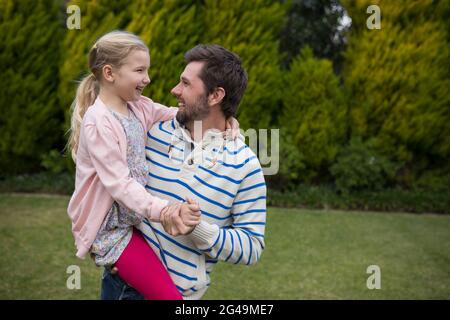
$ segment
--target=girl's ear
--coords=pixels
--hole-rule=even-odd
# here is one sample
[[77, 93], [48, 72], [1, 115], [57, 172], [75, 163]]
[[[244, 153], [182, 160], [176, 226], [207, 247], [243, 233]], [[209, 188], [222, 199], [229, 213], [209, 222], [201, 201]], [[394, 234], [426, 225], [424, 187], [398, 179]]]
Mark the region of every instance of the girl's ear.
[[114, 76], [112, 68], [112, 66], [107, 64], [102, 67], [102, 75], [104, 79], [108, 82], [113, 83], [114, 81]]
[[216, 105], [220, 104], [225, 96], [225, 90], [221, 87], [217, 87], [209, 96], [208, 98], [210, 106], [211, 105]]

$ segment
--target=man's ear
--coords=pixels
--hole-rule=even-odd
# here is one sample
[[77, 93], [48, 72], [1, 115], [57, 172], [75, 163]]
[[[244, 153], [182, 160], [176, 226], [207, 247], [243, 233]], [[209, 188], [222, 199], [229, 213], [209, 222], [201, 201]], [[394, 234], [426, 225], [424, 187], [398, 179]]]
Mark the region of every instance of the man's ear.
[[108, 82], [113, 83], [114, 81], [114, 75], [113, 70], [111, 65], [107, 64], [102, 67], [102, 75], [104, 79]]
[[225, 91], [222, 87], [218, 87], [209, 95], [208, 100], [209, 104], [212, 105], [216, 105], [220, 104], [223, 100], [225, 96]]

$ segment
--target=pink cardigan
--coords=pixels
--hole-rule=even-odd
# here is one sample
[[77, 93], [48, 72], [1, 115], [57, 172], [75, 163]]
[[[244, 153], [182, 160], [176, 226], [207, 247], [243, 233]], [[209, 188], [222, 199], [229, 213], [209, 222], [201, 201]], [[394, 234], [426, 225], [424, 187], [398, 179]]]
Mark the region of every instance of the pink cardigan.
[[[119, 122], [108, 110], [108, 109], [98, 96], [93, 105], [88, 108], [81, 125], [79, 144], [77, 152], [75, 189], [68, 206], [68, 214], [72, 222], [72, 229], [77, 249], [76, 255], [83, 259], [88, 252], [107, 213], [115, 200], [130, 209], [153, 221], [159, 221], [160, 211], [167, 205], [167, 201], [153, 196], [141, 185], [135, 180], [129, 177], [129, 171], [126, 158], [127, 150], [127, 141], [123, 128]], [[168, 120], [175, 117], [178, 108], [168, 108], [162, 105], [155, 103], [147, 97], [141, 96], [140, 100], [129, 103], [131, 109], [141, 122], [146, 133], [155, 122]]]

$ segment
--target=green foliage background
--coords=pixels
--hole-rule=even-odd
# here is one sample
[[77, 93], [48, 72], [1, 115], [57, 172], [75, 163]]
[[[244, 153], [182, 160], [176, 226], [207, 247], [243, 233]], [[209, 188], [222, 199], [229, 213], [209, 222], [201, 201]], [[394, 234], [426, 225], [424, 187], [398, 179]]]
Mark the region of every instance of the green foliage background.
[[[327, 43], [339, 20], [336, 12], [321, 26], [308, 20], [304, 9], [307, 4], [301, 1], [189, 0], [137, 0], [133, 1], [79, 0], [66, 1], [60, 0], [1, 0], [0, 5], [0, 103], [0, 177], [48, 170], [57, 173], [73, 169], [73, 165], [64, 152], [70, 107], [78, 82], [87, 72], [87, 53], [94, 41], [103, 34], [114, 29], [128, 30], [141, 36], [151, 49], [151, 83], [144, 93], [154, 100], [169, 105], [176, 103], [169, 90], [175, 85], [184, 66], [183, 54], [198, 43], [217, 43], [235, 52], [240, 56], [249, 75], [248, 89], [239, 109], [238, 118], [243, 129], [280, 128], [280, 172], [276, 177], [268, 177], [269, 182], [284, 189], [300, 184], [315, 185], [320, 184], [335, 185], [338, 191], [373, 190], [389, 187], [400, 187], [406, 189], [425, 189], [448, 192], [450, 183], [450, 77], [450, 52], [449, 39], [450, 3], [446, 1], [423, 0], [419, 1], [342, 0], [341, 4], [352, 20], [351, 28], [346, 29], [335, 46], [344, 50], [331, 55], [340, 62], [338, 69], [330, 58], [330, 47]], [[365, 8], [376, 3], [381, 9], [381, 30], [370, 30], [365, 26], [368, 15]], [[66, 25], [68, 5], [78, 5], [81, 13], [81, 29], [69, 30]], [[315, 14], [322, 12], [319, 6], [339, 3], [334, 0], [312, 0]], [[302, 14], [301, 27], [292, 32], [285, 32]], [[320, 27], [324, 38], [309, 40], [315, 29]], [[293, 41], [303, 35], [301, 43]]]

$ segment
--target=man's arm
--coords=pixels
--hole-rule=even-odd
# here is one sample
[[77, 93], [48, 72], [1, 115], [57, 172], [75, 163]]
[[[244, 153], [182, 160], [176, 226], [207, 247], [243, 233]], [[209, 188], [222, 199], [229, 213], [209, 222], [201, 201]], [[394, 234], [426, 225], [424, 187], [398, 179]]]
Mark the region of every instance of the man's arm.
[[251, 170], [241, 184], [231, 210], [233, 223], [229, 226], [223, 227], [203, 221], [195, 227], [190, 236], [197, 248], [201, 250], [214, 259], [226, 261], [231, 263], [250, 264], [256, 263], [259, 259], [264, 248], [264, 239], [266, 216], [266, 187], [262, 170], [257, 160], [250, 166]]

